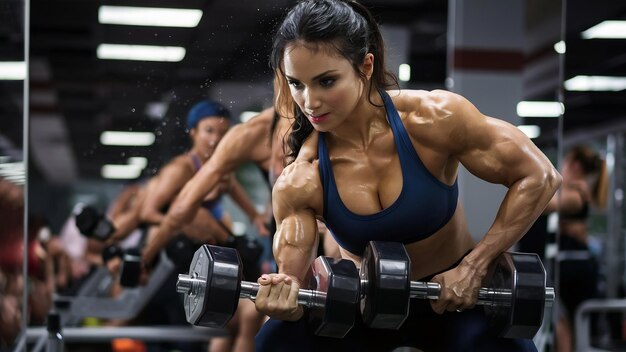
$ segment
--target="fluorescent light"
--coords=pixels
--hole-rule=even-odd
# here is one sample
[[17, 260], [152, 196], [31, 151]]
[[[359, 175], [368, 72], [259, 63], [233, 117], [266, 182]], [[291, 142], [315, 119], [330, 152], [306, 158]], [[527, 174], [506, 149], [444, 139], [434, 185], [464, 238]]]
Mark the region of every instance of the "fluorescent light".
[[626, 21], [607, 20], [600, 23], [592, 27], [581, 33], [582, 38], [587, 39], [626, 39]]
[[98, 14], [99, 22], [103, 24], [149, 26], [172, 27], [182, 27], [191, 28], [197, 26], [202, 16], [202, 11], [195, 9], [182, 9], [166, 8], [144, 7], [110, 6], [100, 6]]
[[566, 52], [566, 45], [564, 41], [560, 41], [554, 44], [554, 50], [559, 54], [565, 54]]
[[128, 163], [129, 165], [133, 165], [141, 168], [142, 169], [146, 167], [148, 163], [148, 159], [144, 157], [131, 157], [129, 158], [128, 159]]
[[148, 146], [153, 144], [155, 140], [155, 135], [151, 132], [136, 132], [114, 131], [105, 131], [100, 135], [100, 140], [101, 144], [105, 145], [122, 146]]
[[253, 111], [243, 111], [240, 115], [240, 121], [242, 122], [246, 122], [260, 113], [261, 112]]
[[125, 165], [105, 164], [101, 169], [101, 177], [109, 179], [134, 179], [139, 177], [143, 169], [135, 165]]
[[539, 126], [535, 125], [519, 125], [518, 128], [531, 139], [536, 138], [539, 136], [541, 131]]
[[129, 60], [150, 61], [180, 62], [185, 57], [186, 51], [184, 47], [160, 46], [136, 45], [107, 44], [100, 44], [97, 49], [97, 58], [102, 59]]
[[0, 62], [0, 80], [24, 80], [26, 76], [26, 66], [25, 62], [21, 61], [12, 62], [10, 61]]
[[0, 176], [6, 180], [14, 183], [19, 185], [23, 185], [26, 181], [26, 177], [24, 163], [20, 161], [21, 162], [17, 162], [5, 163], [0, 164]]
[[565, 89], [569, 91], [620, 91], [626, 89], [626, 77], [598, 76], [588, 76], [578, 75], [564, 82]]
[[409, 81], [411, 76], [411, 69], [410, 65], [406, 64], [401, 64], [400, 66], [399, 64], [398, 79], [401, 81]]
[[517, 104], [517, 108], [516, 108], [518, 116], [523, 117], [557, 117], [561, 116], [564, 112], [564, 105], [559, 102], [537, 101], [522, 101]]

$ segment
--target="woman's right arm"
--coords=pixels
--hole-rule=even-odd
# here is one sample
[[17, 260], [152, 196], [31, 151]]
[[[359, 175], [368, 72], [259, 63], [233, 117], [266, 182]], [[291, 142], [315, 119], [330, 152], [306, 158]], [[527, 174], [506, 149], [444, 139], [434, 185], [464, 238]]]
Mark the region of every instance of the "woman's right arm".
[[[212, 156], [188, 182], [182, 188], [172, 203], [168, 212], [163, 218], [153, 241], [148, 244], [144, 250], [143, 259], [145, 263], [150, 263], [154, 257], [168, 242], [172, 238], [188, 224], [192, 222], [201, 207], [202, 202], [206, 195], [212, 191], [219, 183], [223, 177], [248, 160], [250, 151], [255, 148], [255, 140], [253, 135], [259, 134], [263, 131], [250, 130], [244, 123], [230, 129], [220, 142]], [[210, 230], [221, 238], [229, 235], [216, 221], [210, 221]]]
[[319, 242], [315, 209], [321, 195], [321, 189], [318, 182], [311, 181], [319, 178], [316, 168], [311, 162], [300, 162], [296, 161], [285, 169], [277, 181], [272, 193], [273, 209], [277, 225], [277, 230], [274, 237], [273, 248], [274, 257], [278, 268], [278, 273], [261, 276], [258, 281], [260, 287], [255, 302], [257, 310], [273, 318], [292, 321], [300, 319], [303, 314], [303, 307], [297, 304], [298, 289], [305, 288], [311, 264], [315, 258], [317, 246]]
[[145, 198], [141, 206], [140, 219], [143, 222], [156, 225], [160, 224], [164, 217], [163, 208], [173, 201], [179, 191], [191, 177], [191, 172], [185, 163], [179, 157], [176, 160], [162, 168], [155, 183], [150, 188], [146, 193]]

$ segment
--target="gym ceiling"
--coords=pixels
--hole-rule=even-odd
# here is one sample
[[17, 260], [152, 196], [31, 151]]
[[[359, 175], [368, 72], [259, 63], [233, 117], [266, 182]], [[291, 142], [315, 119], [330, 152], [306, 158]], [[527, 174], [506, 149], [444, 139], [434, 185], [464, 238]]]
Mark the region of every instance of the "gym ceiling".
[[[267, 61], [273, 29], [293, 0], [260, 1], [256, 0], [180, 0], [175, 2], [160, 0], [140, 0], [131, 2], [133, 6], [201, 9], [203, 14], [197, 26], [190, 28], [132, 26], [101, 24], [97, 21], [100, 5], [124, 6], [130, 3], [121, 1], [47, 0], [31, 0], [30, 33], [30, 108], [31, 140], [36, 141], [39, 154], [31, 164], [31, 175], [52, 182], [70, 182], [76, 179], [100, 179], [103, 164], [122, 164], [132, 156], [147, 157], [149, 170], [157, 168], [170, 156], [183, 150], [188, 144], [184, 131], [184, 117], [189, 104], [202, 97], [213, 82], [230, 81], [254, 84], [270, 84], [271, 74]], [[382, 24], [408, 26], [410, 34], [411, 87], [443, 88], [446, 75], [447, 2], [442, 0], [364, 0]], [[582, 39], [581, 32], [604, 20], [626, 20], [626, 3], [612, 0], [583, 1], [567, 0], [565, 79], [579, 75], [626, 76], [626, 39]], [[565, 131], [575, 131], [601, 125], [620, 123], [626, 109], [626, 89], [613, 92], [566, 92]], [[22, 82], [0, 80], [0, 115], [2, 120], [0, 134], [0, 155], [7, 155], [12, 144], [17, 150], [22, 143]], [[186, 53], [181, 62], [165, 62], [102, 60], [97, 57], [98, 46], [103, 43], [134, 44], [185, 47]], [[21, 0], [3, 0], [0, 10], [0, 61], [18, 61], [23, 59], [23, 4]], [[111, 147], [100, 144], [101, 133], [107, 130], [156, 131], [156, 141], [149, 147]], [[552, 86], [542, 91], [530, 89], [535, 93], [525, 98], [540, 99], [555, 95]], [[541, 11], [541, 0], [528, 0], [527, 13]], [[558, 75], [558, 70], [552, 70], [548, 75]]]

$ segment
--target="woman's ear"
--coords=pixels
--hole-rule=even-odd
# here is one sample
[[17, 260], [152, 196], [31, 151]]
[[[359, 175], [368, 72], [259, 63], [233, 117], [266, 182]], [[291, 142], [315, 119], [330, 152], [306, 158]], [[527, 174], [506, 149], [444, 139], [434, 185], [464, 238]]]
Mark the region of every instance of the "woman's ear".
[[371, 53], [367, 53], [364, 58], [361, 66], [361, 70], [362, 72], [368, 80], [370, 79], [373, 73], [374, 67], [374, 55]]

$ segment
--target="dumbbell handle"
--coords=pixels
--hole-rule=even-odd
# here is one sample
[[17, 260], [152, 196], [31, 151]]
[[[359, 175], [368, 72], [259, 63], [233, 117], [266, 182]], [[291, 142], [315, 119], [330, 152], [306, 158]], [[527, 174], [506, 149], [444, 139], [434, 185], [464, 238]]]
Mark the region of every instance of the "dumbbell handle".
[[[326, 303], [326, 293], [319, 291], [303, 289], [299, 289], [298, 296], [298, 303], [306, 307], [313, 308], [324, 308]], [[259, 283], [243, 281], [241, 283], [240, 298], [249, 298], [247, 299], [255, 300], [260, 287]]]
[[[512, 293], [510, 290], [497, 290], [481, 287], [478, 294], [477, 305], [499, 305], [503, 306], [510, 305]], [[437, 300], [440, 295], [441, 287], [439, 283], [430, 282], [410, 281], [410, 298], [427, 299]], [[545, 294], [545, 303], [546, 307], [552, 307], [555, 297], [555, 292], [553, 287], [546, 287]]]
[[[179, 274], [176, 288], [178, 292], [191, 295], [196, 294], [201, 291], [206, 284], [204, 279], [184, 274]], [[303, 289], [300, 289], [298, 293], [298, 304], [311, 308], [324, 308], [326, 303], [326, 293], [319, 291]], [[255, 300], [259, 290], [259, 284], [254, 282], [241, 281], [240, 298], [247, 298], [253, 300]]]

